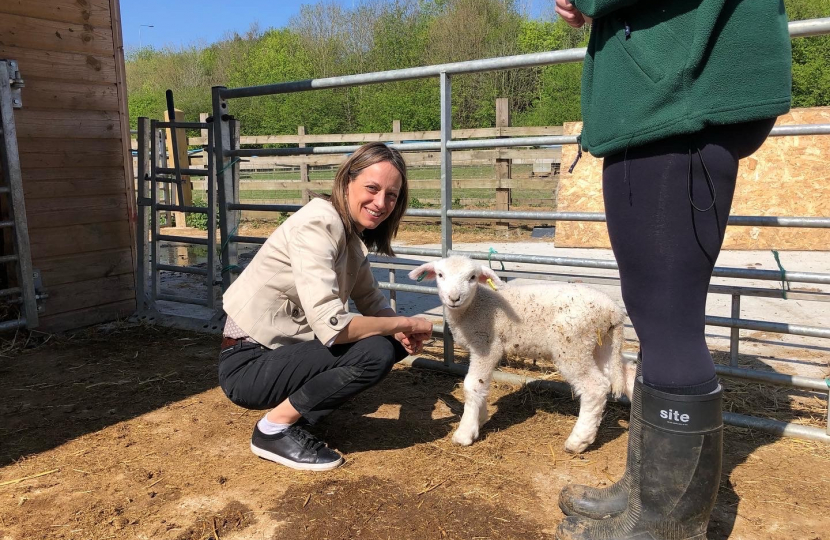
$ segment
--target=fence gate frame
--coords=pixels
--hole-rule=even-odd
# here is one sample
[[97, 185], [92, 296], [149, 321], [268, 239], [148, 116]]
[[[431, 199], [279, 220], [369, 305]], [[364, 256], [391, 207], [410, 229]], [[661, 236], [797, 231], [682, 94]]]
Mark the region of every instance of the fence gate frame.
[[[136, 232], [136, 291], [138, 319], [164, 323], [199, 331], [218, 328], [221, 309], [217, 314], [215, 287], [218, 283], [215, 277], [215, 253], [217, 210], [213, 129], [210, 118], [204, 122], [160, 121], [142, 117], [138, 121], [137, 217]], [[190, 168], [188, 163], [180, 163], [178, 167], [169, 167], [165, 139], [166, 129], [193, 129], [206, 130], [208, 134], [207, 143], [204, 147], [206, 165], [204, 169]], [[207, 239], [161, 234], [160, 213], [166, 213], [168, 226], [171, 211], [207, 215]], [[164, 241], [207, 247], [207, 264], [205, 268], [159, 263], [159, 243]], [[169, 198], [171, 184], [178, 184], [183, 176], [205, 176], [207, 187], [207, 207], [186, 206], [180, 202], [176, 205]], [[176, 272], [204, 277], [204, 296], [190, 296], [163, 290], [160, 272]], [[211, 312], [207, 319], [171, 314], [159, 309], [159, 302], [204, 306]], [[168, 198], [160, 202], [160, 191]]]

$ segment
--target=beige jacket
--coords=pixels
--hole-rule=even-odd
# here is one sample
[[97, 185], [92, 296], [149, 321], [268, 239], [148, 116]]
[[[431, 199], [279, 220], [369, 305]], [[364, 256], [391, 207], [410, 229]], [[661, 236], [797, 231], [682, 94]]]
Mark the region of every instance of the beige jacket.
[[325, 344], [333, 340], [355, 315], [347, 311], [350, 296], [361, 314], [371, 316], [388, 307], [389, 303], [379, 289], [371, 271], [367, 248], [356, 235], [347, 243], [342, 220], [331, 204], [323, 199], [314, 199], [291, 216], [273, 232], [251, 262], [223, 295], [223, 307], [228, 316], [251, 337], [261, 344], [273, 349], [282, 345], [311, 340], [315, 337]]

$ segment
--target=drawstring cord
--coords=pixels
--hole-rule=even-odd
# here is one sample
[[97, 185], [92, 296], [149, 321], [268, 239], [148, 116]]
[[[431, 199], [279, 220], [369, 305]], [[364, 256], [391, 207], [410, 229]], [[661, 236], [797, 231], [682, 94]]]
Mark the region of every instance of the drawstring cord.
[[702, 209], [695, 205], [692, 195], [692, 180], [693, 176], [692, 169], [692, 148], [690, 144], [688, 153], [689, 161], [687, 184], [687, 191], [689, 200], [692, 207], [699, 212], [706, 212], [714, 207], [716, 199], [716, 190], [710, 174], [703, 158], [700, 149], [696, 146], [696, 150], [700, 160], [712, 197], [712, 202], [707, 208]]
[[572, 174], [577, 164], [582, 156], [581, 133], [577, 137], [576, 142], [578, 151], [577, 155], [575, 159], [569, 168], [568, 171], [569, 174]]

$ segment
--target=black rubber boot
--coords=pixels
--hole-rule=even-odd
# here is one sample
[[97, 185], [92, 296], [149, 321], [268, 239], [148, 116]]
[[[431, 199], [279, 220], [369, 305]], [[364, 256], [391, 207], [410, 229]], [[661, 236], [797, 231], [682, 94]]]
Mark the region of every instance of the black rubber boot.
[[644, 386], [640, 377], [636, 383], [642, 393], [640, 406], [632, 406], [633, 415], [641, 422], [641, 434], [631, 449], [629, 499], [626, 509], [621, 513], [608, 519], [596, 520], [574, 516], [566, 518], [557, 529], [556, 539], [564, 540], [705, 540], [709, 518], [718, 492], [722, 463], [722, 390], [720, 386], [714, 392], [704, 395], [673, 395]]
[[[566, 516], [582, 516], [594, 519], [602, 519], [614, 516], [624, 511], [628, 505], [632, 455], [632, 447], [635, 441], [639, 439], [641, 430], [641, 422], [633, 414], [635, 403], [639, 403], [642, 395], [639, 385], [636, 384], [633, 392], [629, 428], [628, 447], [625, 472], [617, 482], [606, 488], [600, 488], [574, 484], [565, 486], [560, 493], [559, 500], [559, 507]], [[637, 366], [636, 378], [641, 377], [642, 365], [641, 360]]]

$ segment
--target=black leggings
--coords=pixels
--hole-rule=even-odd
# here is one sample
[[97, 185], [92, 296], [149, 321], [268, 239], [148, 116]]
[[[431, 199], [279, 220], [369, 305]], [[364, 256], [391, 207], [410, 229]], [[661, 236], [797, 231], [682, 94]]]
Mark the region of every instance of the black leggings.
[[721, 248], [735, 188], [739, 160], [756, 151], [770, 132], [774, 119], [724, 126], [711, 126], [698, 133], [674, 137], [611, 155], [604, 160], [603, 190], [608, 230], [613, 251], [619, 266], [623, 300], [640, 341], [644, 383], [676, 393], [703, 393], [715, 388], [716, 381], [713, 361], [705, 340], [705, 305], [712, 271]]
[[283, 346], [271, 351], [255, 343], [243, 342], [220, 352], [219, 375], [220, 386], [233, 403], [249, 409], [272, 409], [287, 398], [308, 423], [313, 424], [357, 394], [376, 384], [388, 374], [394, 364], [407, 356], [407, 352], [398, 341], [390, 337], [374, 336], [352, 343], [327, 347], [318, 340]]

